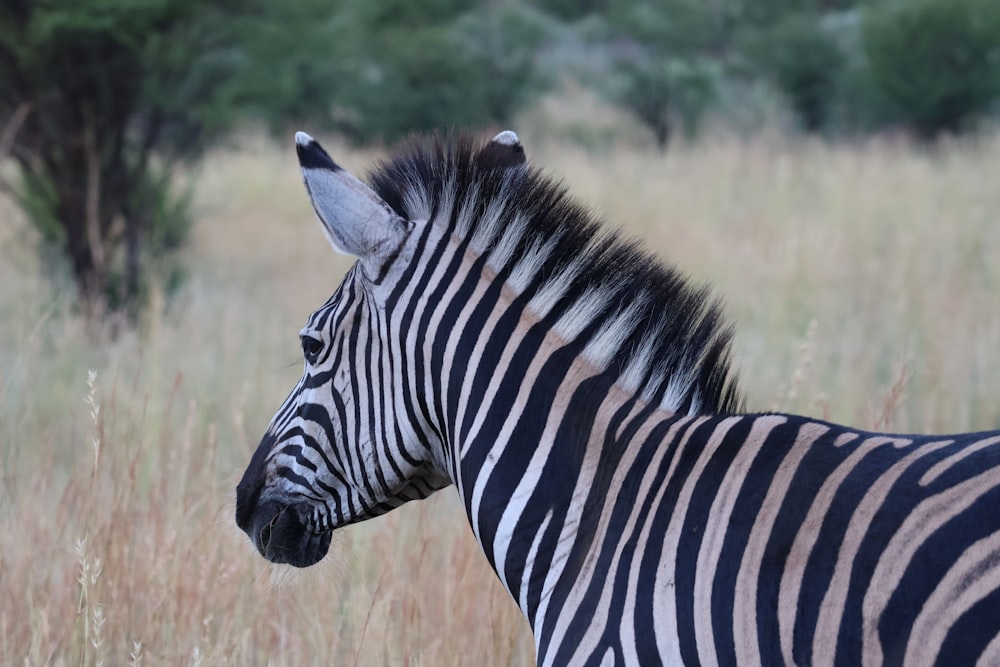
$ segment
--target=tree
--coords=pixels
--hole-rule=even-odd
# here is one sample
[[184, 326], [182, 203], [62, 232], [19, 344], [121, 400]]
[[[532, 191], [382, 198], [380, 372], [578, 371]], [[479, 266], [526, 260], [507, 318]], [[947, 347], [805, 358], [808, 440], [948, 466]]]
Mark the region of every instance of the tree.
[[[6, 123], [8, 151], [19, 168], [19, 183], [8, 184], [46, 243], [56, 246], [68, 261], [84, 311], [91, 316], [110, 311], [138, 315], [150, 272], [184, 242], [189, 223], [185, 196], [172, 186], [174, 165], [197, 157], [238, 120], [242, 106], [257, 103], [280, 108], [285, 98], [258, 84], [260, 31], [280, 20], [292, 36], [314, 34], [326, 25], [316, 0], [272, 4], [231, 0], [47, 0], [11, 0], [0, 6], [0, 126]], [[276, 71], [272, 62], [270, 77], [293, 82], [308, 78], [308, 69]]]
[[972, 122], [987, 111], [1000, 94], [1000, 5], [994, 0], [912, 0], [905, 3], [887, 3], [868, 11], [863, 26], [863, 47], [868, 60], [868, 77], [885, 102], [885, 117], [902, 121], [924, 139], [933, 139], [943, 133], [966, 130]]
[[652, 58], [628, 62], [621, 67], [625, 79], [620, 99], [624, 106], [634, 113], [638, 119], [652, 131], [659, 149], [666, 150], [678, 124], [688, 138], [697, 133], [702, 119], [714, 97], [714, 71], [710, 62], [704, 59], [660, 58]]
[[784, 94], [804, 129], [810, 132], [818, 132], [826, 129], [836, 97], [839, 80], [845, 65], [845, 57], [833, 37], [821, 27], [817, 18], [810, 13], [792, 15], [778, 23], [773, 30], [765, 32], [768, 45], [766, 64], [779, 88]]
[[614, 55], [611, 74], [605, 91], [611, 99], [629, 111], [653, 133], [657, 146], [665, 150], [679, 126], [688, 137], [697, 132], [703, 116], [715, 98], [720, 59], [712, 54], [727, 42], [732, 11], [728, 3], [705, 3], [698, 0], [644, 0], [638, 3], [613, 0], [607, 14], [607, 24]]
[[359, 142], [390, 141], [414, 132], [445, 128], [465, 128], [505, 122], [545, 86], [534, 69], [534, 56], [545, 36], [545, 17], [525, 6], [479, 6], [467, 0], [437, 0], [425, 6], [399, 0], [376, 3], [355, 1], [346, 3], [339, 16], [341, 60], [350, 64], [341, 75], [330, 81], [337, 86], [337, 127], [347, 136]]

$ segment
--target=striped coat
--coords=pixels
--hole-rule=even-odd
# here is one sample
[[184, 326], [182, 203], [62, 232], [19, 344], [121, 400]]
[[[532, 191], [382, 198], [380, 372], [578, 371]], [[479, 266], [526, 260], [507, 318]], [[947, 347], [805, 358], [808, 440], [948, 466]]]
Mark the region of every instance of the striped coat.
[[742, 398], [729, 367], [730, 330], [708, 292], [598, 223], [558, 185], [527, 165], [518, 137], [507, 131], [482, 147], [462, 138], [416, 142], [376, 169], [366, 185], [343, 170], [307, 134], [296, 135], [306, 188], [333, 247], [359, 258], [337, 291], [301, 329], [305, 372], [269, 425], [237, 489], [237, 522], [268, 560], [306, 567], [326, 555], [332, 530], [380, 514], [454, 484], [485, 555], [533, 628], [539, 664], [1000, 664], [1000, 433], [927, 436], [873, 434], [792, 415], [742, 413]]

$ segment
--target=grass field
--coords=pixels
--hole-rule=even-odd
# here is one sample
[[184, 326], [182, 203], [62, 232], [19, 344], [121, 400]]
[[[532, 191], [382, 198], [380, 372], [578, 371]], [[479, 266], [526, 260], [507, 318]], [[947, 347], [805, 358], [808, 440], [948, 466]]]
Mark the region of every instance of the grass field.
[[[264, 427], [301, 371], [297, 332], [310, 310], [324, 302], [348, 264], [328, 249], [302, 192], [293, 152], [252, 141], [242, 148], [215, 153], [199, 171], [196, 204], [199, 219], [186, 261], [190, 276], [181, 293], [136, 333], [111, 339], [74, 318], [67, 297], [52, 290], [22, 220], [8, 203], [0, 207], [0, 664], [530, 665], [534, 650], [526, 625], [478, 551], [452, 490], [338, 534], [325, 562], [304, 572], [272, 567], [259, 557], [233, 523], [234, 487]], [[782, 409], [884, 430], [946, 432], [1000, 427], [1000, 135], [928, 151], [894, 140], [842, 146], [770, 136], [742, 139], [718, 136], [664, 155], [622, 147], [591, 153], [563, 144], [528, 145], [529, 159], [566, 181], [577, 196], [722, 295], [737, 326], [737, 363], [751, 410]], [[336, 159], [359, 173], [377, 157], [332, 144]]]

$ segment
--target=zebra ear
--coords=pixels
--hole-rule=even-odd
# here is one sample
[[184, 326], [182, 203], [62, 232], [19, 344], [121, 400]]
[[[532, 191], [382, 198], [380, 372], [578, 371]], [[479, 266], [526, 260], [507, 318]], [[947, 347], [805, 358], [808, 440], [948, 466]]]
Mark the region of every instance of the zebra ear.
[[525, 151], [517, 135], [513, 131], [507, 130], [498, 134], [483, 148], [478, 157], [478, 161], [481, 167], [488, 168], [508, 168], [524, 165], [526, 161]]
[[305, 185], [314, 209], [330, 242], [337, 251], [366, 259], [376, 259], [392, 253], [404, 238], [407, 225], [373, 190], [335, 163], [317, 141], [303, 131], [295, 134], [296, 149]]

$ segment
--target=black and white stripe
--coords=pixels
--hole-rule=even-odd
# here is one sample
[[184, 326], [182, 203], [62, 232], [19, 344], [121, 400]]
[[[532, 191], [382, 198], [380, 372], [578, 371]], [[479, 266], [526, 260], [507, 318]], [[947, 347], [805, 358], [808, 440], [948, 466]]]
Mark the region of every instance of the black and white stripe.
[[306, 567], [324, 557], [334, 528], [370, 518], [454, 483], [483, 552], [533, 627], [540, 664], [1000, 664], [1000, 433], [929, 436], [872, 434], [789, 414], [741, 415], [741, 397], [729, 370], [730, 331], [707, 292], [598, 223], [557, 184], [527, 165], [518, 137], [507, 131], [482, 147], [464, 139], [438, 137], [413, 143], [376, 169], [366, 185], [343, 170], [306, 134], [296, 136], [305, 184], [331, 244], [360, 258], [336, 293], [302, 328], [305, 374], [273, 419], [237, 490], [237, 521], [268, 559]]

